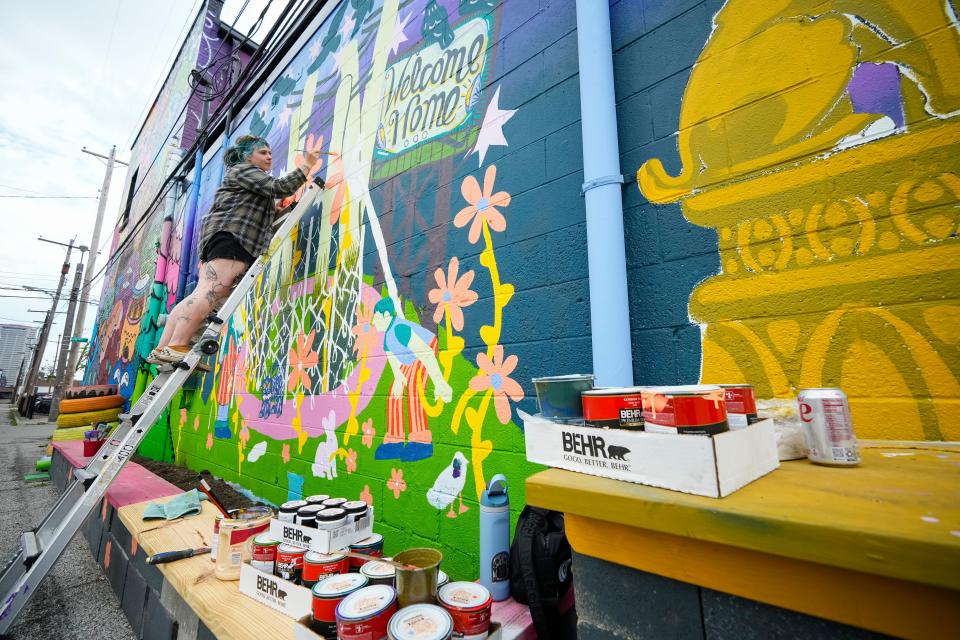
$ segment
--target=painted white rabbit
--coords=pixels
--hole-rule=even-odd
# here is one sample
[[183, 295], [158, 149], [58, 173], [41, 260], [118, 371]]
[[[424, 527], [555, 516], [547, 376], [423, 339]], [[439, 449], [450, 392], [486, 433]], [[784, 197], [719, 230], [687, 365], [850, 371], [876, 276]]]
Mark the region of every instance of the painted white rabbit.
[[337, 422], [335, 412], [331, 409], [328, 416], [321, 420], [325, 435], [325, 439], [319, 443], [315, 456], [315, 460], [311, 468], [314, 477], [322, 477], [331, 480], [337, 477], [337, 456], [338, 444], [336, 433]]

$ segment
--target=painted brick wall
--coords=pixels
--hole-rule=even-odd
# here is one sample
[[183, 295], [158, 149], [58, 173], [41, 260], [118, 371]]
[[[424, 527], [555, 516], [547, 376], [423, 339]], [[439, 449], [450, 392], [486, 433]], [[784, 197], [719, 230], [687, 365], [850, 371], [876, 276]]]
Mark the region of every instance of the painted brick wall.
[[[514, 520], [524, 504], [524, 479], [538, 468], [526, 462], [518, 408], [535, 411], [532, 376], [592, 370], [582, 183], [574, 2], [567, 0], [380, 1], [339, 4], [256, 102], [232, 136], [262, 134], [271, 144], [276, 175], [294, 166], [304, 145], [342, 154], [343, 162], [327, 162], [317, 170], [330, 184], [321, 206], [304, 218], [295, 237], [272, 259], [263, 280], [225, 330], [215, 372], [200, 377], [173, 402], [168, 430], [150, 434], [152, 453], [239, 483], [260, 497], [276, 503], [318, 492], [371, 502], [390, 554], [411, 546], [437, 546], [445, 553], [444, 569], [459, 579], [478, 575], [479, 491], [497, 473], [508, 477]], [[463, 78], [461, 126], [426, 128], [426, 141], [410, 139], [407, 149], [393, 149], [388, 113], [410, 104], [409, 95], [391, 103], [389, 84], [407, 70], [437, 61], [478, 37], [485, 42], [481, 71]], [[201, 182], [200, 215], [209, 209], [223, 161], [212, 149]], [[352, 78], [359, 78], [360, 92], [350, 93]]]
[[625, 0], [612, 4], [623, 169], [637, 170], [638, 182], [626, 195], [632, 318], [638, 383], [750, 381], [762, 397], [790, 398], [803, 387], [841, 387], [848, 393], [858, 434], [863, 438], [956, 439], [960, 365], [956, 333], [960, 318], [957, 296], [957, 204], [960, 193], [956, 147], [960, 125], [960, 41], [955, 2], [783, 2], [779, 3]]

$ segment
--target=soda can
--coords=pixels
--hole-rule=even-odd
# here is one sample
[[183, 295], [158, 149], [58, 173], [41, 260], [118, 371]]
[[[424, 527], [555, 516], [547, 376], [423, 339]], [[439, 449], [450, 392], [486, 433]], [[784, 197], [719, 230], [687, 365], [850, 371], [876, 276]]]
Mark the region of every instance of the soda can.
[[860, 458], [848, 402], [844, 393], [838, 388], [801, 389], [798, 396], [799, 414], [804, 427], [803, 431], [807, 449], [807, 456], [813, 463], [832, 466], [853, 466], [859, 464]]

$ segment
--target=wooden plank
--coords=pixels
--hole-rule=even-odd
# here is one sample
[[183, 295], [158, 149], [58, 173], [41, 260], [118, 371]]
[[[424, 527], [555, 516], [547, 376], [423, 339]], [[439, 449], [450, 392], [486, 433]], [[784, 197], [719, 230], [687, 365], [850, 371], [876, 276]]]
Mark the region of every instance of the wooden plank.
[[921, 640], [944, 638], [947, 629], [960, 629], [960, 592], [857, 572], [709, 542], [568, 514], [565, 520], [566, 533], [572, 547], [579, 553], [723, 592], [847, 624], [899, 637]]
[[[166, 579], [197, 614], [207, 627], [220, 639], [255, 640], [288, 639], [292, 637], [294, 621], [280, 613], [255, 601], [239, 592], [239, 581], [221, 581], [213, 576], [213, 565], [208, 554], [158, 566]], [[201, 514], [173, 521], [142, 521], [142, 515], [148, 501], [123, 507], [118, 510], [121, 520], [147, 554], [205, 546], [209, 546], [212, 534], [215, 507], [203, 501]]]
[[777, 470], [725, 498], [713, 499], [554, 469], [527, 478], [526, 497], [529, 504], [605, 521], [908, 581], [960, 590], [960, 443], [910, 443], [874, 441], [861, 443], [863, 463], [856, 468], [833, 468], [814, 465], [805, 460], [786, 462]]

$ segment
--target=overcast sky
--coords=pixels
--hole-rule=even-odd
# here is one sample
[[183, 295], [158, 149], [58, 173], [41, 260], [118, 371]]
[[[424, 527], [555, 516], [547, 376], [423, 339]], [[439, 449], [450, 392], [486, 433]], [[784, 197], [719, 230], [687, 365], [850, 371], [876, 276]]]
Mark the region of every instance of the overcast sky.
[[[0, 323], [41, 324], [44, 314], [27, 312], [31, 309], [49, 309], [50, 297], [18, 289], [23, 285], [55, 289], [66, 249], [36, 240], [40, 236], [64, 243], [75, 237], [75, 244], [90, 244], [106, 162], [80, 152], [82, 146], [105, 155], [116, 144], [118, 159], [127, 160], [133, 139], [202, 0], [95, 0], [88, 2], [49, 0], [42, 2], [10, 2], [4, 9], [4, 36], [0, 43], [0, 167]], [[113, 174], [103, 226], [97, 270], [105, 263], [125, 181], [125, 168], [119, 165]], [[250, 0], [235, 27], [244, 34], [268, 0]], [[232, 24], [244, 0], [227, 0], [222, 19]], [[275, 0], [259, 33], [264, 34], [285, 0]], [[90, 337], [95, 308], [89, 308], [83, 336]], [[58, 350], [51, 341], [43, 362], [52, 364]], [[53, 342], [62, 333], [63, 312], [50, 334]], [[91, 290], [91, 298], [98, 299], [103, 281], [97, 280]], [[63, 291], [68, 295], [73, 276], [72, 270]], [[75, 251], [70, 260], [75, 264], [80, 255]], [[68, 199], [35, 196], [75, 196]], [[66, 311], [65, 299], [59, 309]]]

